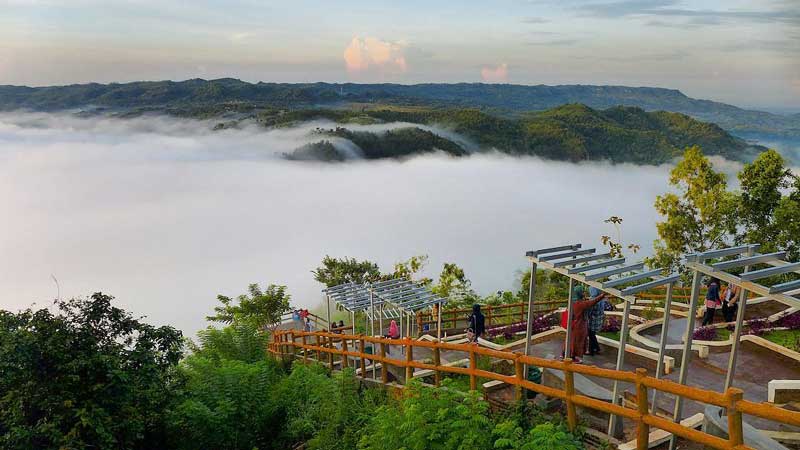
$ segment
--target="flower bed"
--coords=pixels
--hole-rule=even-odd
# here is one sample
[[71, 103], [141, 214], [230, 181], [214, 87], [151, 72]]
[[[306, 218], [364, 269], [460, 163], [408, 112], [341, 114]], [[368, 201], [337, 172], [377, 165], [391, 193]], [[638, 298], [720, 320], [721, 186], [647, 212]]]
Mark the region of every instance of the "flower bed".
[[[522, 321], [503, 326], [490, 328], [486, 330], [486, 336], [495, 343], [507, 343], [515, 340], [515, 334], [527, 331], [527, 321]], [[532, 325], [532, 334], [534, 335], [549, 330], [558, 324], [558, 319], [557, 314], [548, 314], [544, 315], [539, 315], [534, 317]], [[498, 342], [502, 340], [504, 342]]]

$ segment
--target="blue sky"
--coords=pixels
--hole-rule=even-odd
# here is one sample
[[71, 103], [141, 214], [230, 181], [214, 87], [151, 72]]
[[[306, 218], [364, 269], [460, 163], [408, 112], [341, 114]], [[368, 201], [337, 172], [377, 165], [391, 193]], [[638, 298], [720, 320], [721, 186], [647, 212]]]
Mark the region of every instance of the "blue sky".
[[745, 106], [800, 109], [800, 0], [710, 1], [646, 0], [575, 0], [415, 1], [257, 1], [253, 0], [174, 2], [166, 0], [0, 0], [0, 84], [42, 85], [89, 82], [232, 77], [253, 81], [455, 82], [506, 82], [524, 84], [615, 84], [677, 88], [694, 97], [715, 99]]

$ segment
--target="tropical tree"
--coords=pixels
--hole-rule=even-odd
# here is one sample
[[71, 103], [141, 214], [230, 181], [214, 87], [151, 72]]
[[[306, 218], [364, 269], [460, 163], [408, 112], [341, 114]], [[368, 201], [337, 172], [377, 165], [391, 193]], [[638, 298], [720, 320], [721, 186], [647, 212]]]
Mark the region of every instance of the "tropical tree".
[[[764, 252], [785, 249], [796, 254], [798, 236], [797, 229], [798, 218], [797, 199], [800, 195], [800, 180], [786, 166], [783, 157], [773, 149], [760, 154], [752, 163], [746, 165], [738, 175], [741, 187], [741, 193], [737, 199], [737, 222], [739, 226], [736, 236], [736, 243], [760, 243]], [[786, 196], [782, 194], [793, 186], [795, 191]]]
[[211, 316], [207, 316], [206, 319], [213, 322], [219, 322], [227, 324], [247, 324], [255, 328], [273, 331], [275, 326], [280, 323], [281, 316], [290, 310], [290, 296], [286, 291], [286, 286], [270, 284], [264, 291], [256, 284], [251, 284], [248, 288], [248, 294], [242, 294], [235, 299], [222, 295], [216, 297], [223, 304], [214, 308], [215, 314]]
[[657, 197], [654, 208], [665, 219], [657, 224], [658, 239], [654, 244], [654, 256], [648, 259], [649, 266], [679, 269], [682, 256], [689, 253], [699, 252], [728, 245], [732, 233], [735, 196], [726, 190], [727, 182], [724, 174], [714, 171], [711, 162], [704, 156], [700, 147], [694, 146], [686, 149], [682, 160], [672, 169], [669, 181], [675, 192], [670, 192]]
[[113, 297], [96, 292], [88, 299], [57, 300], [54, 304], [56, 311], [27, 309], [18, 313], [0, 311], [0, 448], [7, 449], [57, 448], [62, 449], [142, 449], [165, 448], [166, 434], [165, 412], [174, 397], [176, 388], [175, 368], [182, 355], [183, 340], [181, 332], [171, 327], [155, 327], [142, 322], [127, 312], [112, 305]]
[[[394, 271], [391, 278], [405, 278], [409, 280], [414, 280], [415, 275], [419, 272], [426, 266], [428, 259], [428, 255], [416, 255], [405, 261], [395, 262]], [[428, 285], [433, 281], [429, 278], [424, 277], [416, 281], [424, 285]]]
[[357, 283], [362, 284], [366, 282], [372, 282], [380, 280], [382, 276], [377, 264], [368, 260], [359, 261], [354, 258], [334, 258], [326, 255], [323, 260], [321, 266], [312, 271], [315, 280], [321, 283], [327, 287], [331, 287], [342, 284], [349, 283]]

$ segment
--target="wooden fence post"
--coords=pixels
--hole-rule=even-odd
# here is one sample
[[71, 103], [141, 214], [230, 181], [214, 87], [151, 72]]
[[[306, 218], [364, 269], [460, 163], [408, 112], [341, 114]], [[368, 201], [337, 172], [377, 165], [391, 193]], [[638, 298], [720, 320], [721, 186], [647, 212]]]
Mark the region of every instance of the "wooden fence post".
[[294, 331], [291, 331], [289, 336], [290, 340], [290, 350], [291, 358], [292, 360], [296, 357], [295, 337]]
[[330, 336], [329, 336], [327, 337], [326, 338], [327, 347], [329, 350], [328, 354], [329, 366], [332, 371], [334, 368], [334, 353], [333, 351], [335, 347], [334, 344], [334, 338]]
[[434, 370], [434, 385], [439, 388], [441, 381], [441, 375], [439, 370], [439, 366], [441, 365], [440, 353], [440, 349], [437, 345], [433, 350], [433, 358], [434, 366], [437, 366]]
[[[360, 361], [361, 377], [364, 378], [366, 377], [366, 366], [364, 354], [366, 349], [365, 348], [365, 340], [363, 335], [360, 335]], [[374, 352], [374, 347], [373, 350]]]
[[564, 360], [565, 395], [567, 413], [568, 427], [571, 432], [575, 431], [577, 427], [577, 421], [576, 408], [573, 402], [572, 398], [575, 394], [574, 377], [571, 366], [572, 360], [568, 358]]
[[317, 349], [316, 351], [317, 355], [317, 361], [318, 363], [322, 363], [321, 349], [320, 348], [321, 344], [320, 340], [320, 336], [315, 334], [315, 341]]
[[303, 361], [304, 365], [308, 363], [307, 351], [306, 344], [307, 346], [307, 342], [306, 335], [305, 334], [302, 335], [303, 355]]
[[475, 391], [477, 388], [477, 378], [474, 372], [477, 367], [476, 355], [474, 351], [474, 346], [478, 344], [470, 344], [471, 346], [469, 353], [470, 375], [470, 390]]
[[515, 400], [518, 401], [523, 398], [523, 389], [522, 384], [524, 372], [522, 363], [518, 354], [514, 360], [515, 373], [518, 384], [515, 389]]
[[[383, 384], [388, 384], [388, 369], [386, 361], [385, 363], [386, 353], [386, 345], [383, 341], [380, 344], [380, 355], [382, 360], [381, 375], [381, 379]], [[373, 345], [373, 353], [374, 351], [374, 343]], [[375, 363], [373, 359], [373, 367]]]
[[737, 402], [743, 399], [743, 390], [736, 388], [730, 388], [726, 391], [726, 395], [728, 398], [728, 405], [727, 409], [729, 436], [730, 445], [734, 448], [743, 444], [742, 416], [741, 412], [737, 409]]
[[643, 368], [636, 368], [636, 375], [637, 406], [640, 416], [637, 422], [637, 450], [647, 450], [649, 447], [649, 426], [644, 419], [649, 414], [648, 395], [647, 387], [644, 385], [643, 381], [647, 374], [647, 370]]
[[409, 365], [413, 360], [413, 349], [412, 340], [407, 338], [404, 343], [406, 347], [406, 365], [405, 370], [406, 378], [405, 382], [406, 386], [411, 380], [413, 375], [413, 368]]
[[341, 362], [342, 368], [343, 369], [344, 369], [348, 367], [348, 358], [347, 354], [346, 354], [348, 350], [347, 345], [347, 340], [344, 338], [342, 338], [342, 352], [343, 350]]

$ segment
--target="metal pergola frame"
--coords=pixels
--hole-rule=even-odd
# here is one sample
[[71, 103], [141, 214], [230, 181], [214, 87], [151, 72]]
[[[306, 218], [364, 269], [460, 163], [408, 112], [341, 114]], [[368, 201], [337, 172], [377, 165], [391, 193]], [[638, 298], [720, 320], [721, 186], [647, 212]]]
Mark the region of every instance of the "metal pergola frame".
[[[679, 380], [679, 384], [686, 384], [693, 334], [696, 318], [696, 311], [699, 304], [699, 296], [702, 274], [740, 287], [736, 321], [723, 391], [729, 388], [733, 382], [747, 302], [747, 293], [752, 292], [764, 298], [774, 300], [794, 308], [800, 308], [800, 279], [770, 286], [766, 286], [754, 281], [776, 275], [791, 273], [800, 273], [800, 263], [792, 263], [784, 260], [786, 252], [776, 252], [765, 254], [756, 253], [761, 246], [754, 244], [747, 244], [739, 246], [686, 255], [685, 266], [693, 271], [691, 295], [687, 325], [684, 337], [684, 343]], [[677, 396], [672, 419], [679, 422], [682, 412], [682, 398]], [[767, 265], [772, 267], [752, 271], [749, 269], [757, 265]], [[669, 445], [671, 450], [676, 449], [676, 440], [674, 434]], [[743, 268], [743, 273], [736, 275], [728, 270]], [[725, 260], [708, 263], [707, 262], [721, 259]]]
[[[636, 302], [636, 294], [661, 286], [667, 286], [667, 296], [665, 304], [665, 321], [667, 325], [672, 297], [672, 287], [679, 279], [679, 274], [662, 275], [667, 269], [660, 269], [645, 271], [643, 262], [626, 265], [626, 258], [622, 257], [615, 258], [609, 253], [597, 254], [595, 248], [582, 249], [582, 244], [577, 243], [529, 251], [525, 254], [531, 262], [531, 274], [529, 291], [527, 324], [525, 346], [525, 354], [530, 355], [537, 267], [556, 272], [569, 278], [569, 297], [567, 303], [567, 314], [571, 319], [573, 306], [572, 296], [575, 282], [584, 283], [614, 297], [621, 299], [624, 303], [623, 317], [616, 366], [616, 370], [621, 370], [624, 363], [625, 349], [629, 325], [630, 305]], [[666, 333], [662, 332], [656, 375], [657, 379], [661, 377], [666, 343]], [[571, 328], [568, 324], [565, 339], [565, 358], [571, 358]], [[617, 404], [620, 399], [618, 381], [613, 382], [612, 403]], [[616, 416], [611, 414], [609, 420], [608, 435], [612, 434], [616, 425]]]
[[[328, 320], [330, 324], [330, 304], [331, 300], [343, 309], [351, 313], [352, 323], [355, 324], [355, 312], [364, 312], [371, 335], [375, 335], [374, 324], [376, 317], [379, 322], [379, 330], [383, 331], [383, 319], [399, 319], [399, 327], [401, 336], [412, 336], [414, 322], [411, 318], [416, 316], [417, 311], [437, 305], [438, 319], [437, 339], [441, 340], [441, 310], [443, 305], [448, 300], [434, 294], [429, 288], [404, 278], [396, 278], [378, 282], [361, 284], [355, 283], [348, 283], [331, 287], [323, 290], [325, 295], [328, 313]], [[405, 334], [402, 320], [406, 318]]]

